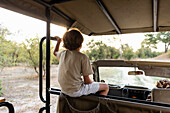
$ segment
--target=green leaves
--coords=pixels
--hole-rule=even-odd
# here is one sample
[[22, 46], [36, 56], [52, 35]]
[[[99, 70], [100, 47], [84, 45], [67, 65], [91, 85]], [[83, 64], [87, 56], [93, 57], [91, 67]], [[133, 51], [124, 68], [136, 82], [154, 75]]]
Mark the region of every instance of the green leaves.
[[144, 36], [149, 37], [143, 41], [142, 44], [147, 46], [148, 47], [156, 48], [157, 50], [157, 48], [156, 44], [160, 43], [160, 42], [165, 44], [165, 54], [167, 52], [170, 44], [170, 32], [168, 31], [164, 32], [160, 32], [156, 34], [147, 34]]
[[0, 97], [3, 93], [2, 90], [1, 79], [0, 82]]
[[123, 46], [122, 44], [122, 51], [123, 51], [122, 55], [126, 60], [130, 60], [134, 55], [134, 53], [132, 47], [131, 48], [128, 44], [124, 44]]
[[[121, 48], [119, 49], [122, 51], [120, 51], [114, 47], [108, 46], [101, 41], [96, 42], [93, 40], [91, 40], [87, 45], [89, 49], [84, 53], [87, 54], [89, 56], [90, 60], [108, 59], [116, 59], [120, 58], [122, 59], [131, 60], [133, 58], [150, 58], [155, 57], [161, 54], [161, 52], [157, 52], [153, 51], [148, 47], [145, 47], [144, 44], [141, 44], [141, 48], [139, 49], [135, 52], [134, 52], [132, 47], [127, 44], [121, 44]], [[154, 35], [150, 34], [152, 35], [149, 34], [149, 36], [152, 36], [152, 39]], [[154, 40], [153, 42], [156, 43], [158, 42]]]
[[[22, 65], [26, 65], [34, 68], [35, 71], [38, 75], [39, 57], [39, 46], [40, 38], [38, 36], [34, 38], [26, 39], [25, 42], [21, 43], [18, 43], [14, 41], [7, 40], [6, 37], [6, 36], [10, 35], [10, 33], [7, 28], [2, 28], [0, 25], [0, 62], [1, 72], [3, 68], [9, 66]], [[44, 74], [45, 76], [45, 71], [46, 71], [45, 67], [46, 53], [46, 45], [44, 40], [43, 49], [43, 66]], [[51, 62], [53, 63], [57, 63], [59, 62], [55, 60], [58, 59], [52, 55], [51, 56]], [[53, 49], [51, 46], [51, 54], [53, 50]]]
[[18, 46], [16, 42], [12, 41], [10, 41], [6, 40], [6, 36], [11, 34], [9, 32], [7, 29], [3, 28], [0, 27], [0, 67], [2, 67], [2, 68], [6, 66], [10, 66], [15, 65], [16, 62], [15, 62], [18, 56]]
[[114, 59], [112, 58], [117, 59], [120, 55], [120, 54], [119, 50], [113, 47], [109, 46], [108, 46], [101, 41], [95, 42], [93, 41], [95, 40], [90, 40], [92, 41], [87, 44], [87, 45], [89, 49], [90, 50], [88, 50], [84, 53], [87, 54], [91, 60], [106, 59]]
[[163, 53], [161, 52], [156, 52], [151, 50], [151, 48], [147, 47], [141, 46], [141, 48], [137, 50], [136, 54], [138, 58], [152, 58], [157, 56]]
[[[29, 40], [27, 39], [25, 43], [22, 43], [22, 45], [24, 48], [24, 49], [21, 54], [22, 54], [23, 58], [23, 62], [27, 63], [27, 65], [33, 67], [36, 73], [38, 74], [39, 72], [38, 73], [39, 59], [39, 48], [40, 38], [38, 36], [35, 38], [30, 38]], [[46, 44], [44, 40], [43, 47], [43, 68], [44, 74], [43, 74], [45, 77], [46, 68], [45, 63], [46, 65]], [[54, 60], [58, 58], [55, 57], [51, 54], [51, 63], [52, 61], [56, 61]], [[52, 54], [53, 49], [52, 46], [50, 50], [51, 52]]]

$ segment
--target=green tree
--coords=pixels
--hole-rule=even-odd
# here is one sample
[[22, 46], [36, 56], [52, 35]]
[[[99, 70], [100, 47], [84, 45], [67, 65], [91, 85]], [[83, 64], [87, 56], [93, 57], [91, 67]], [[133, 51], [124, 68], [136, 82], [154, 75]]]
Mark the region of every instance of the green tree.
[[87, 45], [90, 49], [91, 50], [87, 50], [86, 53], [89, 57], [91, 60], [103, 59], [106, 57], [105, 54], [104, 50], [105, 51], [104, 49], [106, 46], [102, 41], [98, 42], [94, 42], [94, 40], [90, 40], [92, 41], [87, 44]]
[[117, 59], [120, 55], [120, 54], [119, 50], [113, 47], [109, 46], [108, 46], [101, 41], [94, 42], [94, 40], [91, 40], [87, 45], [89, 49], [90, 50], [88, 50], [84, 53], [87, 54], [91, 60], [106, 59], [113, 59], [111, 58]]
[[16, 64], [18, 57], [18, 48], [19, 48], [16, 42], [12, 41], [8, 41], [6, 38], [6, 36], [11, 34], [8, 29], [4, 28], [3, 29], [0, 25], [0, 63], [1, 69], [2, 69], [7, 66], [9, 66], [16, 65]]
[[114, 47], [108, 46], [107, 45], [106, 52], [106, 58], [109, 59], [115, 59], [119, 58], [120, 54], [120, 51]]
[[8, 41], [8, 43], [6, 51], [7, 51], [9, 56], [11, 60], [11, 63], [10, 61], [11, 65], [17, 65], [19, 61], [18, 62], [19, 58], [20, 55], [18, 54], [20, 53], [19, 50], [20, 48], [18, 44], [14, 41]]
[[142, 45], [141, 44], [141, 48], [136, 51], [136, 54], [138, 58], [152, 58], [157, 56], [161, 54], [161, 52], [156, 52], [154, 51], [152, 52], [151, 48], [147, 47], [145, 47]]
[[[39, 46], [40, 40], [38, 39], [41, 39], [37, 36], [36, 38], [32, 38], [28, 39], [30, 40], [26, 39], [26, 43], [22, 43], [22, 48], [23, 46], [24, 50], [22, 50], [22, 54], [23, 58], [22, 59], [21, 58], [22, 62], [26, 62], [28, 66], [29, 66], [33, 67], [36, 73], [39, 74], [38, 68], [39, 64]], [[43, 46], [43, 64], [42, 62], [43, 66], [43, 76], [45, 76], [46, 68], [46, 44], [44, 41]], [[51, 54], [51, 58], [50, 59], [52, 64], [55, 61], [56, 57], [55, 57]], [[53, 52], [53, 48], [52, 46], [50, 51], [52, 51], [50, 52], [53, 53], [52, 50]]]
[[127, 44], [123, 44], [122, 46], [122, 50], [123, 54], [122, 52], [122, 57], [127, 60], [130, 60], [133, 56], [134, 58], [134, 53], [132, 47], [131, 47]]
[[0, 97], [3, 93], [2, 90], [1, 79], [0, 82]]
[[[2, 70], [5, 66], [6, 66], [9, 61], [8, 55], [7, 51], [4, 50], [7, 50], [7, 46], [6, 48], [5, 46], [10, 44], [6, 44], [9, 42], [6, 40], [6, 36], [11, 34], [8, 29], [4, 28], [0, 25], [0, 62], [1, 72]], [[0, 82], [0, 97], [3, 93], [2, 90], [1, 79]]]
[[39, 73], [37, 69], [37, 68], [39, 64], [39, 39], [37, 36], [36, 38], [32, 38], [28, 40], [29, 39], [26, 39], [26, 43], [22, 43], [22, 47], [23, 45], [25, 52], [24, 50], [22, 54], [24, 57], [23, 61], [24, 59], [25, 61], [29, 66], [33, 67], [36, 73], [38, 74]]
[[167, 52], [170, 44], [170, 32], [168, 31], [164, 32], [160, 32], [156, 34], [146, 34], [145, 36], [150, 38], [145, 39], [143, 42], [143, 44], [145, 44], [150, 47], [156, 48], [157, 50], [156, 44], [158, 44], [160, 42], [164, 43], [165, 47], [165, 54]]
[[157, 34], [157, 36], [158, 40], [162, 42], [163, 44], [164, 42], [165, 48], [165, 54], [167, 52], [170, 44], [170, 32], [168, 31], [166, 32], [161, 32]]

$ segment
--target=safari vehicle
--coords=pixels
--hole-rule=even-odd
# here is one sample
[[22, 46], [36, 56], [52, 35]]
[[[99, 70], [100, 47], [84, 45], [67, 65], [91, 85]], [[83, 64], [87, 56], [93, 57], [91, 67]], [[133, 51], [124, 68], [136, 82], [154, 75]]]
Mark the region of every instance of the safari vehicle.
[[[109, 93], [108, 95], [121, 97], [125, 97], [127, 98], [148, 101], [157, 102], [170, 104], [170, 99], [169, 97], [170, 89], [168, 89], [156, 88], [156, 85], [157, 81], [162, 79], [169, 78], [169, 70], [170, 62], [150, 61], [134, 61], [114, 60], [100, 60], [93, 62], [93, 69], [95, 73], [94, 73], [93, 77], [95, 81], [100, 82], [105, 82], [109, 84], [109, 89], [110, 87]], [[150, 94], [152, 96], [150, 100], [147, 100]], [[102, 73], [103, 69], [106, 72]], [[142, 79], [138, 81], [137, 79]]]
[[[170, 92], [170, 89], [162, 88], [156, 88], [157, 81], [170, 78], [169, 75], [169, 70], [170, 62], [150, 60], [151, 61], [146, 61], [138, 60], [134, 61], [116, 60], [99, 60], [92, 62], [94, 74], [93, 75], [93, 80], [97, 82], [103, 82], [108, 83], [109, 87], [109, 91], [107, 96], [101, 96], [97, 94], [92, 94], [88, 96], [84, 96], [79, 98], [71, 98], [63, 94], [60, 95], [60, 112], [75, 112], [80, 113], [78, 112], [91, 113], [104, 113], [102, 112], [112, 113], [158, 113], [162, 112], [169, 113], [169, 108], [165, 110], [170, 105], [170, 100], [169, 96]], [[139, 81], [136, 79], [140, 79]], [[165, 106], [165, 109], [161, 109], [164, 108]]]
[[[117, 84], [110, 84], [110, 91], [108, 96], [91, 95], [78, 98], [71, 98], [67, 96], [62, 94], [59, 89], [51, 88], [50, 85], [50, 40], [54, 40], [54, 38], [51, 38], [50, 31], [50, 23], [53, 23], [68, 28], [77, 28], [83, 33], [90, 36], [93, 35], [112, 35], [116, 34], [137, 33], [151, 32], [166, 31], [170, 31], [170, 17], [169, 13], [170, 7], [170, 0], [0, 0], [0, 7], [1, 7], [33, 17], [47, 22], [47, 35], [41, 40], [40, 47], [40, 76], [40, 94], [40, 99], [45, 103], [45, 107], [42, 107], [39, 112], [41, 113], [46, 109], [46, 113], [50, 113], [50, 94], [60, 95], [59, 106], [59, 113], [68, 113], [72, 112], [77, 113], [105, 113], [103, 112], [112, 113], [170, 113], [170, 105], [169, 103], [150, 101], [150, 102], [145, 100], [148, 94], [152, 91], [144, 87], [127, 86], [121, 87]], [[168, 78], [169, 76], [169, 63], [164, 62], [156, 63], [125, 61], [120, 61], [120, 65], [127, 66], [138, 67], [142, 66], [142, 69], [147, 76], [148, 70], [146, 69], [151, 69], [150, 67], [159, 67], [157, 68], [153, 68], [153, 71], [149, 70], [150, 73], [156, 73], [158, 76], [165, 72]], [[46, 38], [46, 87], [45, 85], [46, 93], [46, 99], [43, 98], [42, 91], [43, 88], [42, 83], [42, 43]], [[100, 65], [100, 61], [95, 62], [94, 69], [95, 73], [94, 80], [100, 81], [99, 76], [99, 69], [103, 64], [107, 65], [112, 66], [112, 61], [103, 60]], [[167, 93], [161, 92], [161, 96], [164, 98]], [[161, 70], [159, 74], [157, 70]], [[169, 100], [169, 97], [165, 98], [165, 99]]]

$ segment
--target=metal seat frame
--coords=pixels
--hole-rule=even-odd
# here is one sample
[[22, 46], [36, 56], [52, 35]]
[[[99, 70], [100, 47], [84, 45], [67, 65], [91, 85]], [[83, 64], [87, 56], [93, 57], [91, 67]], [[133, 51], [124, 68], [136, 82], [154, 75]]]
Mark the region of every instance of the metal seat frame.
[[0, 102], [0, 107], [7, 107], [9, 111], [9, 113], [15, 113], [14, 108], [12, 104], [8, 102], [2, 102], [1, 104]]

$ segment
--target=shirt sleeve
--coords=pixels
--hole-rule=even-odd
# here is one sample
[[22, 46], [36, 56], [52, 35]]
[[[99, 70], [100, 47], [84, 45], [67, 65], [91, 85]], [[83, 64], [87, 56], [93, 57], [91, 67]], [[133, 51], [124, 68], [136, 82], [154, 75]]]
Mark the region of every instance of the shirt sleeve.
[[56, 52], [57, 56], [56, 55], [57, 59], [60, 59], [60, 57], [63, 51]]
[[85, 56], [82, 60], [82, 69], [81, 67], [82, 71], [82, 75], [84, 76], [88, 75], [93, 74], [92, 66], [91, 66], [89, 58], [85, 55]]

